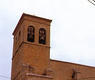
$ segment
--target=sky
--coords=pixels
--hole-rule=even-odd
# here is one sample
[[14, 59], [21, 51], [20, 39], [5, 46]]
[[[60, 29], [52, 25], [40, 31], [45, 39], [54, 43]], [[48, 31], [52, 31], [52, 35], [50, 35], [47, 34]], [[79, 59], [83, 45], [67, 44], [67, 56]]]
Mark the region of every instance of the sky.
[[4, 0], [0, 1], [0, 80], [10, 80], [11, 74], [11, 68], [12, 56], [13, 42], [13, 38], [12, 33], [16, 26], [23, 12], [24, 13], [25, 13], [38, 16], [41, 17], [47, 18], [52, 20], [51, 27], [51, 37], [50, 35], [51, 41], [50, 39], [51, 43], [50, 58], [62, 61], [70, 62], [75, 63], [92, 66], [95, 66], [95, 21], [95, 6], [91, 4], [88, 0]]

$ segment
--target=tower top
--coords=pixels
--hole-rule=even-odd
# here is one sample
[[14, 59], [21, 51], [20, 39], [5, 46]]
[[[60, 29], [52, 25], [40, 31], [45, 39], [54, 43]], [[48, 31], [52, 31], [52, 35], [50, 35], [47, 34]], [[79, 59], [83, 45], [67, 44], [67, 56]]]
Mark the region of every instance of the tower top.
[[[45, 73], [47, 70], [49, 66], [50, 61], [49, 57], [50, 59], [50, 24], [52, 20], [51, 20], [44, 18], [38, 17], [36, 16], [23, 13], [13, 33], [14, 38], [12, 39], [14, 39], [13, 50], [12, 67], [12, 80], [21, 80], [19, 79], [23, 80], [22, 76], [24, 77], [26, 77], [22, 75], [25, 74], [29, 72], [30, 74], [32, 71], [33, 75], [34, 73], [37, 74], [41, 74], [39, 75], [45, 74]], [[27, 66], [29, 68], [25, 69], [25, 66], [23, 66], [23, 64]], [[31, 70], [30, 68], [31, 66]]]
[[15, 29], [13, 32], [13, 36], [14, 35], [16, 31], [17, 31], [19, 27], [18, 27], [23, 21], [27, 19], [33, 21], [38, 22], [43, 24], [43, 23], [47, 25], [51, 25], [50, 24], [52, 20], [40, 17], [37, 16], [24, 13], [23, 13]]

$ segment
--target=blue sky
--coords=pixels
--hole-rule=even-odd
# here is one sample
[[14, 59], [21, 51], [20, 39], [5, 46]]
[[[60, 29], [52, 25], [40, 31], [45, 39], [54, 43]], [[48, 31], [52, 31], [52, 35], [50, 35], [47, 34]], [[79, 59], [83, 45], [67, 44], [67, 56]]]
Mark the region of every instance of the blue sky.
[[[51, 26], [51, 59], [53, 59], [70, 62], [82, 64], [91, 66], [95, 66], [95, 26], [95, 6], [88, 2], [88, 0], [2, 0], [0, 3], [0, 75], [4, 75], [5, 76], [10, 77], [11, 69], [12, 50], [13, 48], [13, 38], [12, 33], [21, 16], [23, 12], [26, 13], [42, 17], [51, 19], [53, 20]], [[0, 80], [8, 80], [10, 79], [6, 78], [0, 77]]]

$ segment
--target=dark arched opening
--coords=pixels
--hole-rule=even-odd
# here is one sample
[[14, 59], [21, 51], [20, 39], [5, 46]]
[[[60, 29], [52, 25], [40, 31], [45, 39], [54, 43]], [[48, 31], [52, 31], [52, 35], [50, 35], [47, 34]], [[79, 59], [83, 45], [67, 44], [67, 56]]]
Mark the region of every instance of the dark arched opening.
[[39, 31], [39, 43], [42, 44], [46, 44], [46, 30], [44, 28], [40, 28]]
[[27, 41], [32, 42], [34, 42], [35, 34], [35, 28], [33, 26], [29, 26], [28, 29], [27, 37]]

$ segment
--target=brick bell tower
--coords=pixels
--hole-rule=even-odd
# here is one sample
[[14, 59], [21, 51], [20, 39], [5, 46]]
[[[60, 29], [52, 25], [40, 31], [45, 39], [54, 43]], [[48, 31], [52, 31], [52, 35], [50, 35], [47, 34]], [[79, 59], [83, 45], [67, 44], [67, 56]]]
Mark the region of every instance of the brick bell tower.
[[13, 33], [14, 38], [13, 51], [12, 65], [12, 69], [11, 80], [48, 80], [52, 78], [48, 75], [48, 71], [47, 71], [49, 66], [50, 60], [50, 26], [51, 20], [39, 17], [36, 16], [23, 13], [23, 14], [20, 19]]

